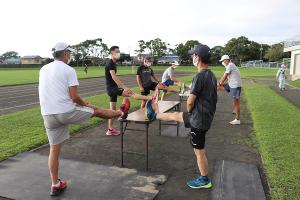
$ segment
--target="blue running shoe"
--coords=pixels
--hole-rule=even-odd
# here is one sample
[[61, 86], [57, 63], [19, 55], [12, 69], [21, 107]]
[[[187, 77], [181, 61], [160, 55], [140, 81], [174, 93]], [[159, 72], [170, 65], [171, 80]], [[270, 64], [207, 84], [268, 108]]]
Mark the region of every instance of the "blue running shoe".
[[156, 115], [155, 111], [152, 107], [152, 100], [148, 100], [146, 103], [145, 119], [148, 119], [150, 121], [154, 121], [156, 119]]
[[210, 180], [208, 180], [210, 179], [204, 176], [199, 176], [199, 177], [193, 180], [188, 181], [187, 184], [190, 188], [198, 189], [199, 188], [212, 188], [212, 184]]

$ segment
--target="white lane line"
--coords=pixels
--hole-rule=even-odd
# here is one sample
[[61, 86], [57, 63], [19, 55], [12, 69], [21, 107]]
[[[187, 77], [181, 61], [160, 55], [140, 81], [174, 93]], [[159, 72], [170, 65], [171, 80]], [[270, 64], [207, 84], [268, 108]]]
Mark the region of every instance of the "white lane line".
[[32, 105], [37, 104], [39, 104], [39, 102], [35, 102], [33, 103], [32, 103], [21, 105], [11, 107], [0, 109], [0, 111], [2, 111], [12, 109], [23, 107]]

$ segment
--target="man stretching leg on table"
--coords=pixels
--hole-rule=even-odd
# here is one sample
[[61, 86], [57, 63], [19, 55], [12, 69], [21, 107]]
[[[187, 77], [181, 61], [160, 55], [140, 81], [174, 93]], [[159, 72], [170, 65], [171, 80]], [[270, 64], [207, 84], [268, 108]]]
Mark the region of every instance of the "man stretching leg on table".
[[210, 56], [210, 50], [208, 46], [204, 45], [199, 45], [189, 53], [193, 53], [193, 64], [198, 68], [198, 73], [194, 76], [191, 89], [191, 92], [187, 100], [187, 112], [159, 113], [158, 104], [151, 100], [148, 100], [146, 104], [147, 111], [146, 112], [146, 117], [150, 120], [155, 120], [183, 122], [187, 128], [191, 129], [190, 133], [191, 139], [190, 141], [196, 155], [198, 167], [200, 172], [200, 176], [193, 180], [187, 182], [187, 185], [192, 188], [211, 188], [212, 186], [210, 179], [208, 177], [208, 162], [206, 157], [204, 148], [205, 144], [205, 136], [207, 131], [209, 130], [215, 113], [217, 100], [217, 81], [212, 71], [208, 69], [208, 64]]
[[50, 145], [50, 150], [48, 162], [52, 184], [50, 192], [51, 196], [59, 195], [67, 186], [67, 182], [63, 181], [58, 178], [59, 162], [59, 157], [62, 143], [70, 137], [68, 126], [70, 124], [79, 124], [84, 122], [91, 117], [99, 117], [109, 119], [119, 117], [126, 118], [129, 108], [129, 102], [125, 100], [119, 111], [115, 111], [97, 108], [96, 106], [90, 104], [79, 96], [77, 90], [78, 82], [76, 72], [68, 63], [70, 62], [71, 54], [74, 50], [67, 44], [58, 42], [52, 50], [52, 53], [55, 60], [41, 68], [39, 76], [39, 96], [42, 116], [44, 120], [44, 124]]

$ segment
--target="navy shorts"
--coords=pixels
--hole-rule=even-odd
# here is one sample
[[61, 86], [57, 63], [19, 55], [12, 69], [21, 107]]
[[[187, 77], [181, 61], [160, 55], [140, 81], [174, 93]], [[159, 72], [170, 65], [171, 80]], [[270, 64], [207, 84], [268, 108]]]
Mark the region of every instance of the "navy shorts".
[[241, 87], [233, 88], [231, 88], [228, 84], [227, 82], [225, 85], [224, 83], [224, 88], [230, 95], [232, 99], [240, 99], [241, 91]]
[[[169, 87], [167, 86], [171, 86], [174, 85], [174, 81], [173, 81], [170, 79], [169, 79], [162, 83], [163, 85]], [[163, 90], [164, 93], [168, 92], [166, 91], [168, 90]]]

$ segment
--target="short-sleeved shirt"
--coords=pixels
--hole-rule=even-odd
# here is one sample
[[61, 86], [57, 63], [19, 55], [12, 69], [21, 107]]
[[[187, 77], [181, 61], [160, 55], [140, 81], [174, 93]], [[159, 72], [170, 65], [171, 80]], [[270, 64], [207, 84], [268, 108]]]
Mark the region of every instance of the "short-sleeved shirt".
[[153, 70], [149, 67], [147, 67], [143, 65], [142, 65], [138, 67], [136, 75], [139, 75], [142, 83], [143, 88], [151, 86], [153, 82], [152, 77], [154, 74]]
[[40, 69], [39, 76], [39, 97], [41, 109], [41, 114], [44, 115], [60, 114], [69, 112], [76, 109], [76, 105], [73, 101], [70, 96], [69, 87], [74, 86], [78, 86], [79, 84], [77, 77], [76, 72], [73, 68], [61, 61], [56, 60], [44, 66]]
[[276, 77], [280, 78], [282, 78], [280, 79], [285, 78], [285, 69], [280, 68], [277, 72]]
[[192, 111], [191, 110], [190, 124], [193, 128], [205, 130], [209, 129], [213, 120], [214, 115], [216, 110], [217, 96], [217, 81], [212, 71], [208, 69], [203, 69], [203, 70], [194, 76], [191, 89], [191, 94], [195, 95], [196, 99]]
[[234, 63], [230, 62], [226, 67], [226, 69], [225, 73], [229, 74], [228, 79], [228, 83], [231, 88], [235, 88], [240, 87], [242, 86], [242, 82], [239, 69], [237, 67]]
[[106, 86], [107, 90], [110, 90], [114, 88], [118, 87], [114, 80], [113, 79], [110, 72], [112, 70], [114, 70], [116, 74], [117, 72], [117, 67], [116, 62], [115, 64], [111, 58], [107, 63], [106, 61], [105, 70]]
[[162, 77], [162, 81], [163, 83], [168, 80], [170, 80], [174, 73], [174, 69], [171, 67], [167, 68], [164, 72]]

